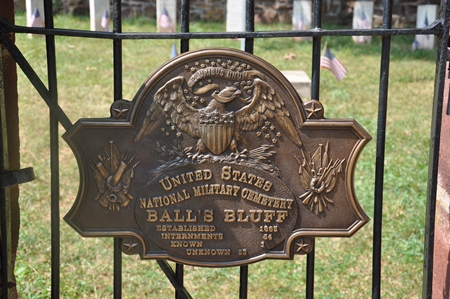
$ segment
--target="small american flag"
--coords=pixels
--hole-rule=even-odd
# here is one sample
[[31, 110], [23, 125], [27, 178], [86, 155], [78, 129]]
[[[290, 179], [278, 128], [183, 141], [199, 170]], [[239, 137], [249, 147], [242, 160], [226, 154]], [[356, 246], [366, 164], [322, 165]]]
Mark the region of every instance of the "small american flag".
[[412, 46], [412, 50], [414, 50], [421, 49], [422, 47], [420, 43], [415, 39], [413, 42], [411, 48]]
[[107, 8], [106, 10], [105, 8], [104, 13], [101, 20], [101, 27], [109, 31], [110, 29], [110, 24], [109, 26], [110, 22], [109, 15]]
[[165, 29], [171, 31], [172, 31], [172, 22], [170, 17], [165, 7], [164, 7], [159, 19], [159, 26], [161, 29]]
[[300, 30], [304, 30], [305, 25], [304, 24], [304, 18], [303, 13], [304, 12], [300, 11], [299, 17], [297, 25], [297, 29]]
[[320, 66], [323, 68], [329, 69], [334, 75], [338, 81], [340, 81], [346, 76], [348, 72], [341, 62], [335, 57], [329, 49], [325, 45], [325, 49], [324, 54], [321, 58], [321, 61]]
[[361, 29], [370, 29], [370, 25], [369, 21], [366, 16], [363, 10], [361, 13], [360, 21], [361, 19]]
[[171, 57], [172, 58], [176, 57], [178, 55], [177, 50], [177, 48], [175, 42], [172, 46]]
[[30, 20], [30, 27], [44, 27], [42, 21], [41, 17], [40, 16], [38, 8], [36, 8], [33, 13]]

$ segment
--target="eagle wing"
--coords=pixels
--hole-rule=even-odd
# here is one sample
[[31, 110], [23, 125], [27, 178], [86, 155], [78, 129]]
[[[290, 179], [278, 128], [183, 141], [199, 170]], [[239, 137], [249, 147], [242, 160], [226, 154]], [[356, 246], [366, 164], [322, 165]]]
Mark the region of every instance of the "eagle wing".
[[156, 92], [152, 104], [147, 112], [141, 128], [135, 138], [135, 142], [139, 142], [146, 136], [150, 134], [164, 123], [168, 119], [181, 130], [187, 133], [193, 137], [198, 137], [198, 129], [199, 110], [193, 108], [188, 104], [184, 95], [182, 85], [183, 87], [184, 77], [175, 77], [168, 82]]
[[297, 145], [301, 146], [302, 142], [293, 122], [290, 117], [290, 114], [283, 101], [271, 86], [267, 83], [256, 77], [254, 84], [255, 84], [253, 97], [250, 103], [236, 112], [236, 131], [242, 130], [244, 131], [251, 130], [255, 130], [267, 120], [269, 119], [275, 123], [279, 131], [286, 135], [289, 139]]

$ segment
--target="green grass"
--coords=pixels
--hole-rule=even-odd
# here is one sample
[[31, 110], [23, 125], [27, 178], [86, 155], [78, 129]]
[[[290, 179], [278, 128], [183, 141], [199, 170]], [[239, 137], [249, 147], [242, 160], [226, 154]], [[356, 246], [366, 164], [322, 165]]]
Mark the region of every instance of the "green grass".
[[[413, 37], [394, 37], [392, 42], [389, 91], [383, 223], [382, 298], [419, 298], [421, 293], [427, 170], [436, 51], [410, 51]], [[48, 108], [20, 70], [19, 72], [20, 122], [22, 165], [34, 167], [38, 179], [21, 187], [21, 234], [16, 269], [20, 298], [50, 298], [50, 196]], [[113, 98], [112, 42], [108, 40], [62, 37], [56, 37], [59, 102], [73, 123], [81, 117], [108, 117], [110, 104]], [[350, 72], [342, 82], [337, 82], [329, 71], [322, 70], [320, 100], [324, 104], [326, 118], [355, 118], [372, 136], [376, 137], [381, 39], [375, 37], [370, 45], [353, 44], [350, 37], [327, 37], [323, 39]], [[315, 298], [367, 298], [371, 297], [372, 222], [369, 223], [351, 238], [316, 239]], [[82, 238], [61, 219], [61, 293], [63, 298], [112, 298], [112, 271], [113, 240], [106, 238]], [[306, 256], [296, 256], [293, 261], [265, 261], [249, 266], [249, 298], [304, 298]], [[125, 99], [131, 99], [148, 76], [170, 57], [172, 40], [123, 41], [123, 94]], [[123, 298], [173, 298], [173, 289], [154, 261], [141, 261], [135, 256], [123, 255]], [[239, 268], [210, 269], [186, 266], [184, 283], [194, 298], [238, 298]], [[279, 69], [301, 69], [311, 74], [311, 42], [298, 43], [289, 38], [255, 40], [255, 54], [265, 59]], [[355, 177], [355, 189], [361, 205], [369, 216], [373, 218], [375, 140], [364, 149], [358, 162]], [[68, 212], [76, 196], [79, 182], [76, 161], [66, 144], [61, 139], [61, 218]], [[46, 78], [45, 42], [43, 38], [28, 39], [25, 35], [16, 35], [17, 44], [38, 74]], [[89, 19], [82, 17], [59, 16], [55, 19], [55, 27], [89, 30]], [[240, 47], [238, 40], [191, 40], [190, 49], [209, 47]], [[125, 20], [123, 32], [153, 31], [156, 23], [145, 19]], [[217, 31], [226, 29], [223, 23], [192, 23], [191, 31]], [[256, 30], [289, 29], [288, 25], [257, 26]], [[284, 55], [291, 52], [296, 54], [296, 59], [291, 61], [283, 60]], [[25, 24], [24, 14], [16, 15], [17, 24]]]

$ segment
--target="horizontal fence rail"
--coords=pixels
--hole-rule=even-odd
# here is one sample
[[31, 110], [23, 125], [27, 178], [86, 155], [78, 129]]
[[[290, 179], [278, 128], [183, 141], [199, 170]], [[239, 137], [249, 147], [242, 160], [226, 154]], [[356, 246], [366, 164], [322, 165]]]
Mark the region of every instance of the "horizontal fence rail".
[[344, 36], [391, 36], [414, 35], [426, 35], [431, 34], [441, 36], [443, 29], [443, 20], [437, 20], [427, 27], [421, 28], [385, 29], [351, 29], [329, 30], [325, 29], [297, 30], [293, 30], [242, 32], [172, 32], [160, 33], [116, 32], [104, 32], [81, 30], [64, 29], [58, 28], [51, 29], [13, 25], [3, 18], [0, 18], [0, 25], [6, 29], [5, 32], [23, 33], [79, 37], [89, 38], [112, 39], [128, 40], [137, 39], [218, 39], [257, 38], [304, 37]]

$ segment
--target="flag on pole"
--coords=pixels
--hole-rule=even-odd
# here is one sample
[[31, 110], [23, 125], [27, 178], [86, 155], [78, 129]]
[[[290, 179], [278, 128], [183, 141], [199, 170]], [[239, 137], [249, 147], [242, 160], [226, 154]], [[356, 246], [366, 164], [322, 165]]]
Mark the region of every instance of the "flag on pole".
[[38, 8], [35, 8], [35, 9], [31, 17], [30, 22], [30, 27], [44, 27], [40, 15]]
[[159, 18], [159, 23], [158, 21], [159, 27], [160, 29], [164, 29], [170, 31], [172, 31], [172, 22], [170, 17], [165, 7], [164, 7], [162, 12]]
[[108, 11], [106, 8], [104, 11], [104, 13], [101, 20], [101, 27], [107, 30], [108, 31], [110, 31], [110, 21]]
[[[426, 13], [425, 15], [424, 23], [424, 27], [427, 27], [429, 24], [428, 18]], [[428, 35], [426, 35], [426, 39], [429, 40], [430, 36]]]
[[412, 50], [415, 50], [423, 48], [422, 47], [421, 45], [417, 40], [416, 38], [413, 42], [411, 48], [412, 46]]
[[304, 30], [305, 25], [304, 24], [304, 19], [303, 12], [304, 11], [300, 10], [299, 17], [297, 25], [297, 29], [300, 30]]
[[364, 10], [362, 10], [360, 19], [361, 21], [361, 29], [370, 29], [370, 23], [366, 16], [364, 12]]
[[173, 58], [177, 56], [178, 55], [176, 45], [174, 42], [172, 46], [171, 58]]
[[340, 81], [346, 76], [348, 72], [341, 62], [332, 54], [331, 50], [328, 49], [327, 45], [325, 45], [325, 48], [324, 53], [321, 57], [320, 67], [324, 68], [329, 69], [334, 75], [338, 81]]

